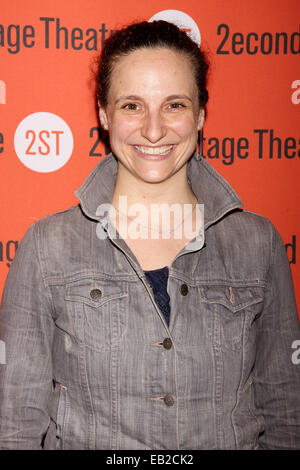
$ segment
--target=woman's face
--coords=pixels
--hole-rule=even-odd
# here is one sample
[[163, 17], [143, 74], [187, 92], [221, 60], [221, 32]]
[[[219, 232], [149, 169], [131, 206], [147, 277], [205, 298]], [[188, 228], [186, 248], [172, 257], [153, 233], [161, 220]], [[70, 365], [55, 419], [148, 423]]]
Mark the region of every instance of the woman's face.
[[154, 49], [139, 49], [120, 59], [116, 62], [112, 73], [107, 106], [100, 109], [100, 117], [101, 125], [109, 131], [111, 149], [118, 159], [123, 176], [129, 172], [136, 177], [148, 183], [161, 182], [171, 177], [184, 166], [196, 147], [198, 132], [203, 126], [204, 114], [199, 108], [197, 87], [195, 81], [191, 64], [188, 58], [184, 55], [167, 48], [158, 48]]

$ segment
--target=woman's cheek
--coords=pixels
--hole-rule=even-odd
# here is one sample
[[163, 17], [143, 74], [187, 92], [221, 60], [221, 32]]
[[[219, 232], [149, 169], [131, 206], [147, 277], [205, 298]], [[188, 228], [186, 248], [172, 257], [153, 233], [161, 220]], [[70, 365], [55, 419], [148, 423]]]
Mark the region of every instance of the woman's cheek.
[[132, 132], [138, 128], [138, 124], [137, 119], [131, 119], [117, 118], [112, 121], [111, 131], [118, 135], [119, 138], [125, 138], [131, 134]]
[[195, 120], [191, 117], [183, 117], [185, 118], [178, 119], [172, 126], [174, 131], [179, 135], [184, 138], [189, 136], [194, 133], [197, 126]]

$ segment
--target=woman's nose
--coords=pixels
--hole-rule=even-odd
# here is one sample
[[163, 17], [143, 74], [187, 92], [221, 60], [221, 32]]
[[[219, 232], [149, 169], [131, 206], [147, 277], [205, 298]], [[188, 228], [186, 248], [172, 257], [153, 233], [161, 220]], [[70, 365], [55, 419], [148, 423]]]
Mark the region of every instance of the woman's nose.
[[159, 112], [150, 112], [145, 116], [141, 132], [142, 136], [144, 137], [152, 143], [158, 142], [160, 140], [166, 135], [167, 131], [164, 121], [162, 117]]

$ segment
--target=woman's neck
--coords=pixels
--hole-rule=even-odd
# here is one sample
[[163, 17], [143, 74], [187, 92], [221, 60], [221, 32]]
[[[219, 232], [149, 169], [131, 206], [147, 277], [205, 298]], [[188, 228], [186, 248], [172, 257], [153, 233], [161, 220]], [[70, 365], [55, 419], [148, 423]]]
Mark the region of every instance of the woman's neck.
[[132, 174], [128, 172], [118, 172], [115, 186], [113, 194], [112, 203], [116, 208], [120, 208], [120, 202], [124, 209], [124, 202], [126, 199], [126, 204], [128, 208], [135, 204], [142, 204], [149, 210], [152, 204], [166, 204], [170, 206], [173, 204], [194, 204], [198, 202], [196, 197], [187, 181], [186, 166], [171, 177], [164, 181], [156, 183], [150, 183], [142, 180], [136, 177]]

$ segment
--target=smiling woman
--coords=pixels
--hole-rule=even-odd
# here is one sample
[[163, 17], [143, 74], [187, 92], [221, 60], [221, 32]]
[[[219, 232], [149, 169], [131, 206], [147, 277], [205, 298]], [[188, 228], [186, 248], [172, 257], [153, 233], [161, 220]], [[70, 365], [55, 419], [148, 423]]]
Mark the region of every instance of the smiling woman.
[[[101, 160], [77, 191], [79, 205], [40, 220], [30, 227], [17, 251], [6, 282], [1, 309], [1, 340], [5, 343], [6, 363], [0, 367], [0, 448], [7, 449], [295, 449], [300, 447], [300, 368], [292, 357], [300, 331], [289, 264], [281, 238], [270, 221], [256, 214], [241, 209], [242, 203], [233, 188], [195, 151], [198, 133], [203, 127], [208, 96], [206, 85], [208, 64], [205, 55], [183, 31], [164, 21], [135, 23], [115, 33], [105, 42], [100, 59], [97, 95], [101, 125], [109, 134], [112, 153]], [[123, 229], [128, 221], [131, 225], [128, 232]]]
[[[164, 186], [163, 182], [169, 181], [180, 169], [182, 173], [175, 178], [184, 180], [186, 186], [181, 188], [187, 193], [180, 195], [172, 196], [176, 201], [192, 199], [191, 192], [184, 174], [185, 164], [192, 154], [197, 144], [198, 131], [202, 129], [204, 112], [199, 106], [197, 96], [197, 87], [193, 76], [190, 72], [191, 65], [189, 59], [180, 53], [163, 48], [140, 49], [124, 57], [120, 58], [114, 66], [111, 79], [112, 83], [108, 95], [108, 103], [106, 107], [100, 107], [100, 120], [103, 127], [109, 131], [111, 147], [118, 159], [120, 166], [116, 192], [119, 192], [119, 178], [123, 178], [123, 184], [135, 188], [139, 180], [143, 180], [143, 191], [151, 191], [154, 199], [159, 197]], [[162, 184], [154, 186], [144, 186], [145, 182], [151, 183], [156, 182]], [[133, 200], [137, 195], [130, 194]]]
[[[202, 129], [208, 95], [206, 88], [207, 61], [203, 52], [183, 33], [171, 25], [156, 22], [131, 26], [133, 34], [125, 38], [125, 32], [121, 32], [107, 41], [102, 52], [98, 76], [99, 117], [102, 127], [109, 132], [111, 149], [118, 160], [118, 173], [111, 202], [120, 214], [117, 220], [112, 217], [119, 232], [124, 236], [124, 232], [120, 225], [120, 217], [129, 217], [121, 211], [119, 201], [121, 196], [126, 196], [129, 210], [134, 205], [143, 201], [145, 207], [144, 220], [148, 221], [152, 205], [162, 202], [170, 207], [174, 204], [197, 206], [197, 199], [188, 182], [186, 173], [187, 164], [197, 145], [198, 131]], [[153, 240], [153, 231], [162, 235], [162, 225], [167, 215], [165, 209], [161, 208], [159, 222], [152, 221], [146, 228], [143, 222], [140, 226], [143, 237], [126, 237], [126, 242], [145, 271], [170, 265], [175, 256], [189, 241], [188, 237], [177, 238], [174, 233], [175, 219], [170, 225], [168, 241], [158, 236]], [[190, 223], [196, 228], [197, 209], [183, 222]], [[152, 258], [148, 256], [149, 249], [153, 254]]]

